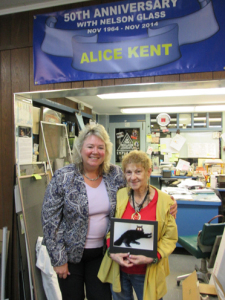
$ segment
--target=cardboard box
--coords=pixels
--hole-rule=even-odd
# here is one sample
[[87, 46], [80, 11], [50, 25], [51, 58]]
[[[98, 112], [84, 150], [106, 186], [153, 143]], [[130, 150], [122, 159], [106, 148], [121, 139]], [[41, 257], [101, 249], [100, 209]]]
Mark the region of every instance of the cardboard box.
[[37, 135], [39, 134], [40, 120], [40, 108], [34, 107], [33, 108], [33, 134], [37, 134]]
[[217, 295], [217, 292], [215, 286], [213, 285], [201, 283], [199, 283], [196, 271], [194, 271], [191, 275], [184, 280], [182, 284], [182, 290], [183, 300], [201, 300], [206, 297], [204, 296], [206, 295]]
[[200, 300], [201, 298], [200, 299], [199, 283], [198, 283], [196, 271], [194, 271], [191, 275], [184, 280], [182, 284], [182, 290], [183, 300]]

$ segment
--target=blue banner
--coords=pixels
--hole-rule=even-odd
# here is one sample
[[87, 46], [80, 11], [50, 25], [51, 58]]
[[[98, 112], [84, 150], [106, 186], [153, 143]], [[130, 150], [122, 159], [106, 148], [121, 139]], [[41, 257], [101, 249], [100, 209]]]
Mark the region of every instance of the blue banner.
[[62, 82], [116, 78], [137, 77], [212, 71], [222, 71], [225, 67], [224, 59], [225, 55], [225, 24], [224, 20], [225, 6], [225, 0], [153, 0], [151, 1], [127, 1], [110, 3], [34, 16], [33, 39], [34, 71], [34, 78], [35, 84], [44, 84]]

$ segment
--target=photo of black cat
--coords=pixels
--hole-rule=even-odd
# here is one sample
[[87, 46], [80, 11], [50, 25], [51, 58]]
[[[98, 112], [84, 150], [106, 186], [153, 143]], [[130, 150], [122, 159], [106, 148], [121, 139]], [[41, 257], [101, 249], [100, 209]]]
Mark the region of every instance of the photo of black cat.
[[152, 238], [152, 233], [144, 233], [143, 227], [139, 225], [137, 225], [136, 230], [128, 230], [122, 234], [120, 238], [115, 241], [114, 244], [115, 246], [119, 246], [123, 244], [121, 243], [124, 243], [126, 247], [132, 247], [131, 243], [140, 245], [140, 242], [136, 241], [143, 238]]

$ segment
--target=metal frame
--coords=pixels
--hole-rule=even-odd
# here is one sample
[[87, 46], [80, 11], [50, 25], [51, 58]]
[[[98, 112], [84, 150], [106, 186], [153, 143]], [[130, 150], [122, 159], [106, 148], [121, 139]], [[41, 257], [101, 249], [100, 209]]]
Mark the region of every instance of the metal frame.
[[20, 171], [20, 167], [24, 165], [32, 165], [39, 164], [43, 164], [44, 168], [44, 173], [46, 173], [47, 172], [46, 167], [46, 162], [44, 161], [42, 162], [35, 162], [29, 163], [17, 164], [17, 171], [19, 178], [21, 176]]
[[[37, 299], [36, 298], [37, 294], [35, 281], [34, 280], [35, 277], [34, 272], [34, 265], [32, 268], [31, 261], [31, 254], [34, 249], [31, 249], [30, 246], [27, 235], [28, 235], [27, 223], [26, 218], [23, 217], [26, 215], [24, 207], [23, 200], [21, 181], [22, 180], [26, 178], [30, 178], [34, 175], [26, 175], [24, 176], [19, 176], [18, 179], [19, 192], [20, 194], [22, 211], [24, 226], [25, 245], [26, 251], [26, 255], [28, 267], [28, 274], [29, 278], [30, 292], [31, 300]], [[38, 175], [42, 176], [46, 176], [46, 177], [49, 183], [49, 174], [47, 173], [41, 173]]]
[[8, 240], [8, 229], [7, 227], [3, 227], [3, 231], [2, 233], [3, 237], [2, 242], [2, 246], [1, 263], [1, 299], [4, 300], [5, 300], [5, 282], [6, 272], [7, 258]]
[[68, 137], [67, 128], [65, 124], [54, 123], [42, 121], [40, 121], [42, 134], [43, 138], [44, 147], [45, 149], [48, 161], [51, 174], [53, 177], [53, 173], [52, 168], [50, 162], [50, 160], [46, 144], [45, 137], [44, 133], [43, 124], [45, 124], [53, 126], [61, 126], [65, 128], [67, 143], [68, 148], [71, 161], [72, 163], [72, 156], [70, 147]]

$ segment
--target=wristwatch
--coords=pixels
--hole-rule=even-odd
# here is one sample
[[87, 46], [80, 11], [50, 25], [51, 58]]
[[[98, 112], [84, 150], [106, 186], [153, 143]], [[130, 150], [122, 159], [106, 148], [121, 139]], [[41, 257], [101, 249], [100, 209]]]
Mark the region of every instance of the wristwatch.
[[152, 262], [152, 264], [154, 264], [158, 263], [159, 259], [158, 258], [154, 258]]

